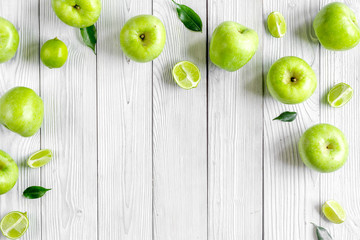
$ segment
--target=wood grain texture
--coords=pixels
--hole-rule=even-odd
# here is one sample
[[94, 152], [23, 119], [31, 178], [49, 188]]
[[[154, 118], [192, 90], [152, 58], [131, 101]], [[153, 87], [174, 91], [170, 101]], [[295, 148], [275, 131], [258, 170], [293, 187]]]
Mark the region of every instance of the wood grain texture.
[[[295, 105], [285, 105], [272, 98], [266, 89], [264, 97], [264, 239], [315, 239], [313, 227], [309, 222], [319, 223], [319, 174], [305, 167], [298, 155], [297, 143], [303, 132], [309, 127], [319, 122], [319, 93], [320, 83], [313, 96], [303, 103]], [[280, 11], [284, 16], [287, 23], [287, 34], [281, 39], [273, 38], [266, 29], [264, 36], [264, 52], [263, 56], [264, 82], [271, 65], [278, 59], [285, 56], [296, 56], [305, 60], [313, 69], [319, 77], [319, 44], [313, 40], [312, 21], [319, 8], [317, 1], [278, 1], [264, 0], [263, 15], [265, 28], [267, 16], [273, 11]], [[284, 111], [294, 111], [299, 114], [295, 122], [287, 123], [271, 120]]]
[[[209, 0], [209, 42], [215, 28], [224, 21], [234, 21], [255, 30], [259, 37], [259, 47], [257, 52], [251, 60], [242, 68], [235, 72], [227, 72], [213, 65], [209, 59], [208, 116], [209, 120], [208, 133], [209, 137], [208, 150], [209, 164], [208, 168], [209, 174], [209, 206], [208, 210], [209, 226], [209, 240], [262, 239], [262, 141], [263, 127], [262, 122], [263, 114], [262, 109], [263, 105], [262, 100], [263, 87], [262, 78], [262, 29], [261, 8], [262, 4], [261, 0], [249, 1], [243, 0], [221, 1]], [[247, 16], [251, 11], [252, 17]]]
[[[19, 48], [14, 58], [7, 62], [0, 64], [0, 96], [12, 88], [18, 86], [25, 86], [30, 88], [39, 94], [39, 69], [38, 65], [39, 59], [38, 51], [39, 31], [39, 25], [37, 20], [38, 12], [38, 1], [28, 1], [24, 2], [8, 0], [0, 1], [0, 16], [12, 22], [15, 27], [18, 31], [20, 39]], [[17, 162], [19, 169], [19, 178], [17, 183], [13, 189], [4, 195], [0, 195], [0, 218], [4, 217], [8, 212], [15, 211], [27, 212], [31, 227], [22, 239], [41, 239], [41, 202], [37, 200], [33, 201], [23, 198], [22, 193], [28, 186], [40, 184], [40, 171], [28, 168], [25, 160], [32, 154], [40, 148], [40, 132], [29, 138], [24, 138], [17, 134], [13, 133], [1, 126], [0, 129], [0, 149], [8, 153]], [[5, 237], [0, 238], [5, 240]]]
[[[174, 4], [167, 0], [153, 0], [153, 7], [154, 15], [160, 18], [164, 24], [167, 32], [167, 38], [165, 47], [161, 55], [153, 62], [153, 165], [154, 187], [154, 239], [161, 240], [170, 239], [174, 240], [193, 239], [202, 240], [207, 239], [207, 127], [206, 102], [206, 86], [207, 82], [206, 65], [206, 0], [178, 1], [196, 10], [203, 22], [203, 32], [193, 32], [185, 28], [178, 18]], [[195, 63], [200, 69], [202, 78], [197, 88], [188, 91], [181, 88], [174, 82], [171, 72], [173, 67], [178, 61], [188, 60]]]
[[40, 45], [48, 40], [57, 37], [67, 45], [69, 53], [68, 60], [62, 68], [56, 69], [49, 69], [40, 62], [41, 92], [44, 102], [45, 110], [44, 123], [41, 133], [41, 147], [51, 149], [55, 155], [50, 163], [41, 169], [42, 179], [41, 184], [45, 187], [53, 189], [42, 200], [42, 239], [52, 239], [57, 240], [70, 239], [75, 240], [96, 239], [97, 233], [97, 165], [96, 86], [96, 57], [91, 50], [82, 43], [79, 29], [68, 26], [59, 20], [52, 9], [51, 1], [40, 0]]
[[[328, 200], [332, 199], [337, 201], [343, 206], [347, 213], [347, 219], [344, 224], [337, 225], [330, 223], [323, 216], [320, 223], [327, 228], [331, 233], [334, 239], [360, 239], [360, 201], [360, 191], [358, 187], [360, 166], [358, 148], [360, 142], [358, 134], [360, 130], [359, 122], [360, 118], [359, 109], [360, 99], [358, 94], [360, 87], [359, 80], [360, 48], [358, 46], [353, 49], [342, 52], [329, 51], [322, 47], [320, 52], [321, 62], [320, 68], [321, 94], [322, 98], [321, 105], [321, 122], [331, 124], [343, 131], [349, 142], [349, 157], [347, 163], [339, 170], [333, 173], [326, 174], [322, 174], [320, 182], [321, 204]], [[326, 102], [326, 96], [329, 90], [336, 84], [342, 82], [349, 84], [354, 89], [354, 96], [347, 104], [340, 108], [333, 108]], [[343, 1], [355, 11], [358, 21], [360, 18], [360, 3], [357, 0]], [[333, 1], [320, 0], [320, 8]]]
[[98, 109], [99, 181], [99, 240], [113, 239], [131, 240], [136, 239], [147, 240], [152, 239], [152, 63], [137, 63], [129, 60], [121, 51], [119, 39], [120, 30], [127, 20], [134, 16], [141, 14], [151, 14], [151, 0], [139, 1], [124, 0], [126, 1], [103, 1], [103, 10], [98, 26]]

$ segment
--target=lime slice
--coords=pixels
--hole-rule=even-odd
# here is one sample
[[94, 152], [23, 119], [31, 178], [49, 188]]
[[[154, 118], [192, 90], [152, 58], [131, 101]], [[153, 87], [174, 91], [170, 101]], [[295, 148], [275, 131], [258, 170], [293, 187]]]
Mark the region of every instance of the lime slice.
[[28, 218], [27, 217], [26, 212], [24, 213], [16, 211], [8, 213], [1, 221], [0, 224], [0, 229], [3, 235], [8, 238], [11, 239], [17, 239], [24, 235], [28, 228], [29, 224]]
[[43, 150], [38, 151], [33, 154], [28, 158], [27, 163], [30, 168], [38, 168], [43, 166], [50, 162], [50, 159], [51, 161], [53, 155], [51, 150], [47, 149], [43, 149]]
[[329, 200], [324, 203], [322, 207], [322, 211], [328, 220], [334, 223], [339, 224], [345, 221], [346, 217], [346, 213], [339, 203], [333, 200]]
[[181, 88], [186, 89], [191, 89], [197, 87], [198, 84], [201, 78], [201, 76], [200, 71], [196, 65], [188, 61], [184, 61], [177, 63], [173, 68], [172, 73], [174, 78], [176, 82]]
[[276, 11], [271, 13], [270, 13], [267, 19], [267, 23], [269, 31], [273, 37], [280, 38], [284, 36], [286, 32], [286, 24], [285, 19], [281, 13]]
[[353, 95], [353, 90], [348, 84], [342, 83], [338, 83], [340, 84], [335, 85], [329, 92], [327, 96], [328, 103], [333, 107], [339, 108], [346, 104], [352, 97]]

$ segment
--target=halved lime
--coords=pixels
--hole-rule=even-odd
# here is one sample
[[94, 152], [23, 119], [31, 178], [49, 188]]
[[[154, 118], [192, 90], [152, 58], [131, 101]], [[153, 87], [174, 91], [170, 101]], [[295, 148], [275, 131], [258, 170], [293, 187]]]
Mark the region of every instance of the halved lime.
[[339, 203], [333, 200], [329, 200], [324, 203], [322, 207], [322, 211], [326, 218], [330, 221], [334, 223], [339, 224], [345, 221], [346, 217], [346, 213]]
[[335, 85], [329, 92], [327, 96], [327, 100], [329, 104], [333, 107], [339, 108], [340, 107], [344, 105], [352, 98], [353, 94], [353, 90], [348, 84], [342, 83], [338, 83], [340, 84]]
[[38, 168], [43, 166], [50, 162], [50, 159], [51, 161], [53, 155], [51, 150], [47, 149], [43, 149], [43, 150], [38, 151], [33, 154], [28, 158], [27, 163], [30, 168]]
[[200, 70], [199, 69], [196, 65], [191, 62], [187, 61], [182, 61], [178, 63], [173, 67], [172, 74], [176, 82], [181, 88], [186, 89], [191, 89], [197, 87], [198, 84], [201, 78]]
[[275, 12], [270, 13], [267, 19], [267, 23], [269, 31], [273, 37], [280, 38], [284, 36], [287, 30], [285, 18], [283, 16], [280, 12], [275, 11]]
[[0, 224], [0, 229], [3, 235], [8, 238], [11, 239], [17, 239], [24, 235], [28, 228], [29, 224], [29, 223], [26, 212], [24, 213], [16, 211], [8, 213], [1, 221]]

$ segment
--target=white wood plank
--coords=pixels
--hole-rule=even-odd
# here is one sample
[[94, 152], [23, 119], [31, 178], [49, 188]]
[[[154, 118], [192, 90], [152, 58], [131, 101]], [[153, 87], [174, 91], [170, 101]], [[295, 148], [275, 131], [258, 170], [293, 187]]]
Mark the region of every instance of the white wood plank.
[[42, 177], [42, 185], [53, 189], [42, 200], [42, 238], [56, 240], [71, 239], [75, 240], [96, 239], [97, 232], [97, 164], [96, 85], [96, 57], [91, 50], [82, 43], [79, 29], [71, 27], [61, 22], [52, 10], [51, 1], [40, 0], [40, 46], [46, 41], [57, 37], [67, 45], [69, 52], [69, 56], [65, 65], [59, 69], [50, 69], [41, 63], [40, 69], [41, 85], [41, 92], [45, 106], [45, 117], [44, 124], [41, 134], [41, 147], [52, 149], [54, 154], [53, 160], [47, 165], [41, 169]]
[[[321, 122], [332, 124], [342, 130], [347, 137], [349, 143], [350, 153], [347, 163], [339, 170], [333, 173], [325, 174], [321, 174], [321, 185], [320, 189], [321, 197], [321, 204], [328, 200], [332, 199], [338, 201], [343, 206], [347, 213], [347, 219], [345, 223], [339, 225], [333, 224], [328, 221], [323, 217], [321, 219], [321, 224], [330, 231], [334, 239], [360, 239], [360, 206], [359, 201], [360, 197], [360, 193], [358, 185], [360, 167], [358, 149], [360, 142], [358, 134], [360, 130], [359, 121], [359, 107], [360, 101], [358, 92], [360, 88], [359, 79], [360, 49], [358, 45], [356, 48], [343, 52], [339, 52], [329, 51], [322, 47], [320, 52], [321, 56], [321, 75], [321, 96], [325, 97], [330, 89], [336, 84], [342, 82], [349, 84], [354, 89], [354, 95], [351, 101], [341, 108], [336, 109], [329, 106], [324, 97], [321, 106]], [[360, 3], [355, 0], [343, 1], [356, 11], [358, 22], [360, 19]], [[333, 1], [320, 0], [320, 8]]]
[[[38, 1], [28, 1], [24, 2], [8, 0], [4, 0], [0, 2], [0, 16], [12, 22], [18, 31], [20, 38], [20, 42], [18, 50], [14, 58], [8, 62], [0, 64], [0, 95], [12, 88], [18, 86], [25, 86], [31, 88], [39, 94], [39, 66], [38, 45], [39, 35], [38, 12]], [[22, 239], [41, 239], [41, 202], [37, 200], [31, 200], [25, 199], [22, 195], [23, 191], [29, 186], [40, 184], [40, 171], [28, 168], [25, 160], [34, 152], [40, 148], [40, 133], [35, 134], [32, 138], [24, 138], [0, 126], [0, 148], [12, 156], [19, 166], [19, 180], [13, 189], [9, 192], [0, 196], [0, 219], [9, 212], [14, 211], [18, 211], [27, 212], [30, 223], [30, 227]]]
[[263, 131], [262, 92], [262, 30], [263, 26], [261, 17], [262, 1], [258, 0], [250, 1], [243, 0], [221, 1], [209, 0], [209, 42], [215, 28], [224, 21], [234, 21], [253, 29], [259, 34], [259, 49], [250, 62], [236, 72], [226, 72], [209, 62], [209, 88], [208, 93], [209, 103], [209, 144], [209, 240], [262, 239], [262, 137]]
[[127, 1], [103, 1], [103, 11], [98, 26], [98, 133], [99, 155], [99, 239], [103, 240], [112, 239], [131, 240], [136, 239], [143, 240], [152, 239], [152, 67], [152, 63], [136, 63], [126, 58], [120, 48], [119, 39], [120, 30], [127, 20], [139, 14], [151, 14], [151, 0], [137, 1], [125, 0]]
[[[266, 89], [264, 99], [264, 239], [315, 239], [313, 227], [310, 222], [319, 223], [319, 174], [305, 167], [297, 153], [297, 143], [300, 137], [305, 130], [319, 121], [319, 93], [320, 83], [318, 88], [310, 99], [299, 105], [285, 105], [272, 98]], [[268, 14], [274, 11], [280, 11], [285, 17], [288, 29], [284, 38], [278, 39], [272, 37], [267, 30], [263, 37], [264, 45], [263, 64], [265, 81], [270, 66], [279, 58], [285, 56], [296, 56], [301, 58], [311, 65], [315, 72], [319, 77], [319, 54], [318, 43], [313, 41], [312, 20], [318, 10], [318, 2], [308, 0], [298, 1], [264, 0], [263, 17], [265, 25]], [[284, 111], [296, 111], [299, 115], [293, 123], [287, 123], [271, 120]]]
[[[154, 240], [165, 240], [170, 239], [174, 240], [193, 239], [203, 240], [207, 239], [207, 122], [206, 86], [207, 82], [206, 63], [206, 0], [179, 1], [195, 10], [201, 18], [203, 23], [203, 33], [193, 32], [185, 28], [178, 18], [175, 6], [170, 0], [153, 0], [153, 7], [154, 15], [160, 18], [164, 24], [167, 32], [166, 44], [163, 53], [153, 62], [153, 128], [154, 206]], [[173, 79], [171, 72], [173, 66], [178, 62], [184, 60], [193, 61], [200, 69], [202, 78], [197, 88], [187, 91], [177, 86]]]

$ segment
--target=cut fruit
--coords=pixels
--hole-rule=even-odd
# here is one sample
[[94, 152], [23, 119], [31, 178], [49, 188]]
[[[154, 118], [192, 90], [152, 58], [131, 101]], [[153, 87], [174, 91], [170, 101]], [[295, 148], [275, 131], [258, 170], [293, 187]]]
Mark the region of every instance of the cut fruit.
[[178, 63], [173, 67], [172, 74], [176, 82], [181, 88], [185, 89], [189, 89], [196, 88], [199, 82], [200, 82], [201, 76], [200, 71], [196, 65], [188, 61], [183, 61]]
[[322, 211], [326, 218], [330, 221], [334, 223], [339, 224], [344, 222], [346, 218], [346, 213], [339, 203], [333, 200], [329, 200], [324, 203], [322, 207]]
[[37, 168], [41, 167], [45, 165], [51, 161], [53, 155], [51, 150], [47, 149], [43, 149], [43, 150], [38, 151], [30, 156], [27, 161], [28, 166], [31, 168]]
[[24, 235], [28, 228], [29, 224], [28, 218], [27, 217], [26, 212], [24, 213], [16, 211], [8, 213], [1, 221], [0, 224], [0, 229], [3, 235], [8, 238], [11, 239], [17, 239]]
[[285, 18], [283, 16], [280, 12], [274, 12], [270, 13], [267, 19], [267, 23], [270, 34], [274, 37], [279, 38], [283, 37], [285, 34], [287, 29], [286, 24]]
[[327, 96], [327, 100], [329, 104], [333, 107], [338, 108], [343, 106], [344, 105], [352, 98], [353, 94], [353, 90], [348, 84], [342, 83], [338, 83], [340, 84], [335, 85], [329, 92]]

